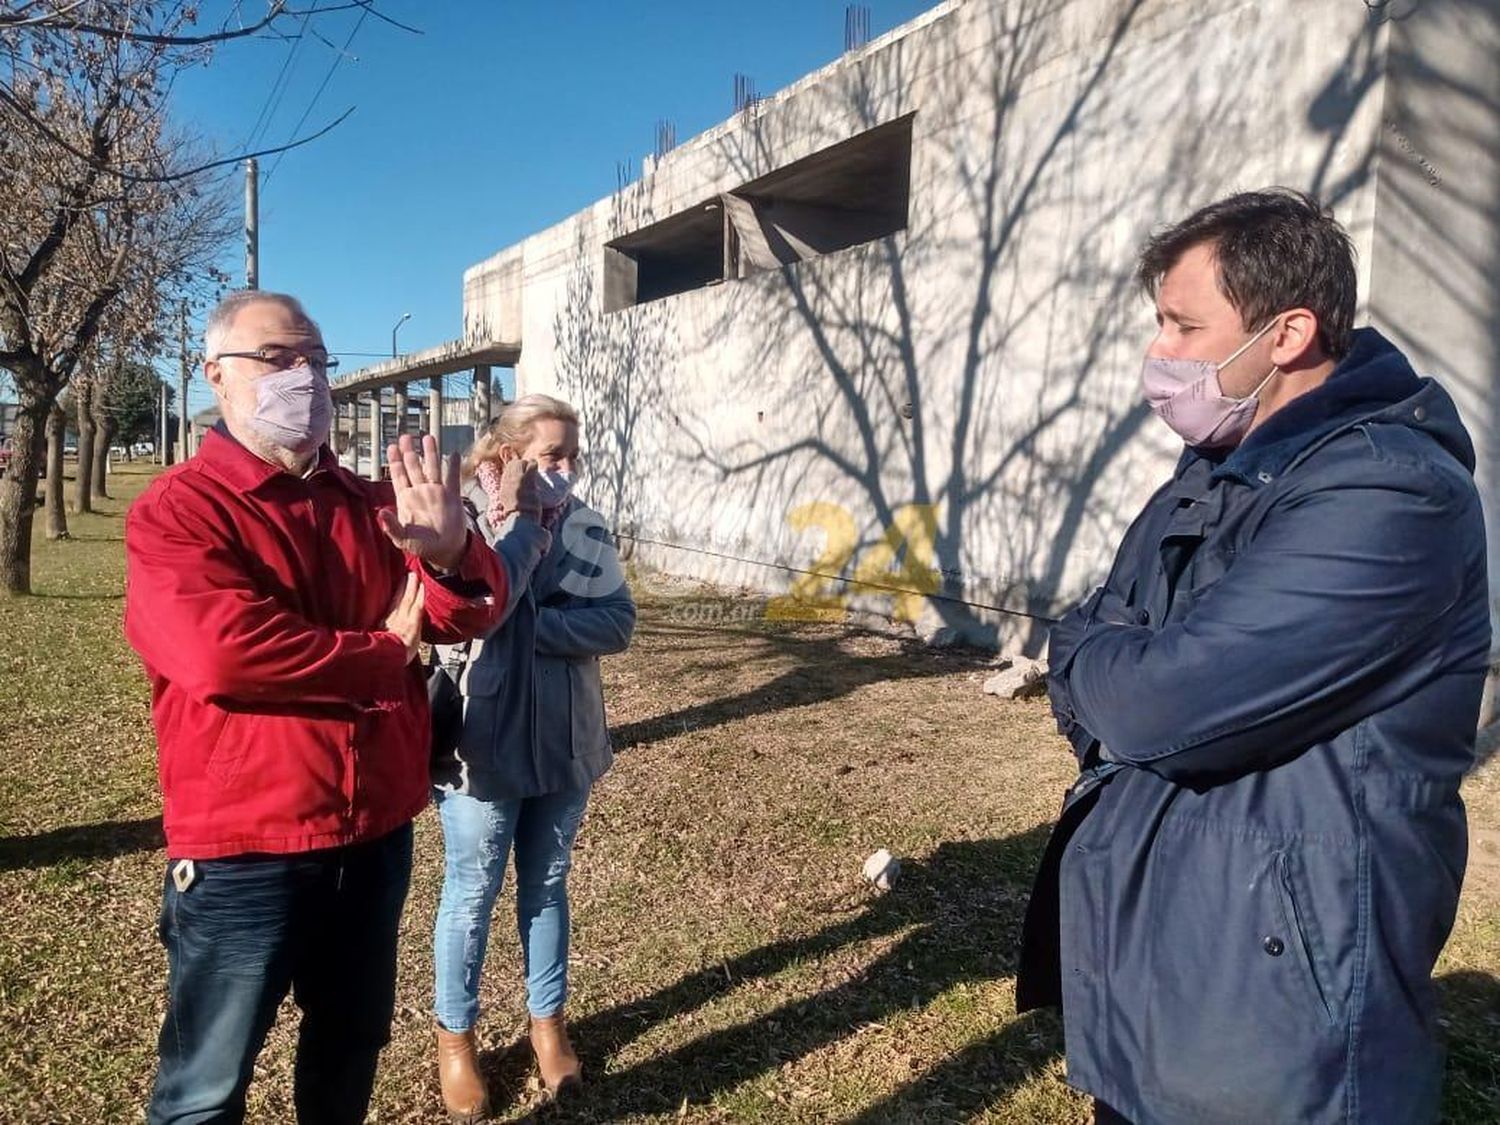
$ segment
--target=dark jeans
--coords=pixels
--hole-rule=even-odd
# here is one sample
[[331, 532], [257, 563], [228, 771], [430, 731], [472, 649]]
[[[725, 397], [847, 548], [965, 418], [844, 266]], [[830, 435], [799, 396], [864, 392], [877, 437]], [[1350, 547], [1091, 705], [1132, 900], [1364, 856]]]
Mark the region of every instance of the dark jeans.
[[147, 1118], [152, 1125], [242, 1121], [253, 1064], [285, 995], [291, 990], [302, 1013], [295, 1066], [295, 1102], [298, 1120], [306, 1125], [363, 1122], [372, 1088], [379, 1051], [388, 1039], [394, 1006], [398, 922], [409, 886], [413, 833], [409, 825], [375, 841], [309, 853], [195, 861], [193, 882], [179, 891], [169, 860], [159, 932], [169, 957], [169, 1000], [159, 1042], [159, 1069]]

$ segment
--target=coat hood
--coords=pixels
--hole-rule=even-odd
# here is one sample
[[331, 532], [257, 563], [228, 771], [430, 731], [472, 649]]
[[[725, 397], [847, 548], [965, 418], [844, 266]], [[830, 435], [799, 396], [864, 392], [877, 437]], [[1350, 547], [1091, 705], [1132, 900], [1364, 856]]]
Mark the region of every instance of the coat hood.
[[1353, 346], [1325, 383], [1290, 403], [1250, 434], [1223, 462], [1215, 472], [1251, 483], [1277, 477], [1295, 460], [1325, 439], [1366, 421], [1402, 425], [1425, 432], [1472, 474], [1476, 461], [1473, 444], [1451, 396], [1432, 379], [1418, 377], [1405, 355], [1373, 327], [1355, 331]]

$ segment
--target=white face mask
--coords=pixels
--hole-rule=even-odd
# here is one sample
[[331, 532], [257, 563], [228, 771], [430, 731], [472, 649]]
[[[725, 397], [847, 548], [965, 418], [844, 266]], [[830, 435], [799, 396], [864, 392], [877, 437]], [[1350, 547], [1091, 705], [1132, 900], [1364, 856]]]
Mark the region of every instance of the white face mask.
[[568, 499], [576, 479], [574, 472], [558, 469], [538, 470], [538, 494], [542, 508], [558, 508]]

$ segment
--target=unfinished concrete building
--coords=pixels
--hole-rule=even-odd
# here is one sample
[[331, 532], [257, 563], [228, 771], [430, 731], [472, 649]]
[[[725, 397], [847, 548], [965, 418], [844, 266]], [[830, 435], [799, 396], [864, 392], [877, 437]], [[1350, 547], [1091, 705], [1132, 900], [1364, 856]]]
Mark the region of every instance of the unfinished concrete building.
[[[582, 410], [588, 496], [648, 567], [767, 591], [771, 613], [833, 615], [865, 609], [966, 637], [1040, 648], [1045, 617], [1098, 583], [1128, 520], [1171, 469], [1181, 446], [1141, 403], [1137, 373], [1155, 323], [1132, 281], [1133, 254], [1148, 231], [1232, 190], [1282, 183], [1319, 193], [1348, 227], [1359, 251], [1361, 321], [1375, 324], [1456, 395], [1481, 451], [1480, 479], [1492, 521], [1496, 510], [1495, 374], [1500, 356], [1500, 5], [1491, 0], [959, 0], [941, 5], [649, 163], [638, 182], [468, 270], [463, 285], [468, 339], [511, 342], [518, 392], [557, 392]], [[1492, 575], [1500, 579], [1500, 529], [1492, 529]]]

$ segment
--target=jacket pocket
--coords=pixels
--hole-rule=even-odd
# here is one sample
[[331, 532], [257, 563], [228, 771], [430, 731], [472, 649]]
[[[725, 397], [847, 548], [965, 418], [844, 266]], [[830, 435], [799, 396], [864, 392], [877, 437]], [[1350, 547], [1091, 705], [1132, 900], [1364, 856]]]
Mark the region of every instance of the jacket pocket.
[[501, 660], [493, 658], [486, 659], [482, 653], [480, 658], [469, 666], [463, 682], [463, 694], [467, 697], [491, 697], [498, 694], [506, 677], [506, 670]]
[[587, 657], [570, 662], [568, 671], [571, 699], [572, 751], [573, 758], [593, 758], [610, 747], [603, 697], [598, 657]]
[[569, 760], [575, 755], [573, 709], [573, 670], [567, 657], [538, 654], [535, 660], [536, 735], [538, 747], [544, 759], [555, 762]]
[[1148, 910], [1122, 922], [1120, 959], [1129, 964], [1136, 942], [1148, 947], [1139, 978], [1119, 981], [1116, 1003], [1122, 1041], [1141, 1043], [1142, 1087], [1147, 1096], [1186, 1120], [1320, 1121], [1338, 1118], [1347, 1046], [1313, 980], [1306, 914], [1299, 930], [1282, 874], [1288, 869], [1284, 843], [1248, 825], [1192, 821], [1171, 824], [1156, 837], [1146, 873]]
[[257, 713], [231, 711], [224, 714], [224, 720], [206, 762], [205, 771], [210, 779], [222, 788], [230, 788], [242, 773], [245, 762], [255, 742], [256, 731], [262, 717]]
[[1299, 899], [1295, 877], [1296, 862], [1288, 852], [1282, 852], [1277, 856], [1276, 884], [1282, 906], [1283, 928], [1296, 947], [1296, 959], [1305, 972], [1308, 994], [1318, 1011], [1332, 1026], [1337, 1018], [1325, 983], [1329, 977], [1322, 952], [1322, 944], [1311, 915]]

